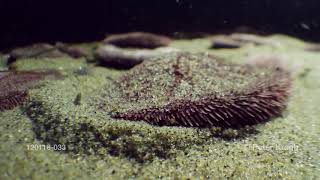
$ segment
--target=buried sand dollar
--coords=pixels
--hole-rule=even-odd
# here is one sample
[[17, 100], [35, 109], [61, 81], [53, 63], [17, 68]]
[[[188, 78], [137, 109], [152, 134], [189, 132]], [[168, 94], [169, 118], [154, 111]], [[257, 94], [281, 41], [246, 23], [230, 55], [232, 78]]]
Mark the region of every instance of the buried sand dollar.
[[26, 99], [28, 95], [28, 90], [38, 85], [39, 81], [47, 79], [62, 79], [63, 76], [57, 71], [51, 70], [39, 70], [37, 71], [0, 71], [0, 112], [6, 110], [10, 110], [22, 104]]
[[174, 55], [166, 55], [158, 58], [152, 61], [145, 62], [135, 67], [118, 79], [111, 88], [107, 87], [103, 96], [106, 101], [111, 101], [113, 106], [107, 106], [108, 102], [102, 102], [101, 104], [106, 111], [110, 113], [113, 118], [135, 121], [144, 121], [153, 125], [166, 126], [205, 127], [211, 127], [216, 126], [226, 128], [239, 128], [248, 125], [252, 125], [264, 122], [280, 115], [286, 104], [287, 99], [289, 95], [290, 81], [290, 76], [288, 72], [282, 69], [272, 68], [263, 68], [225, 63], [221, 59], [204, 54], [177, 53]]

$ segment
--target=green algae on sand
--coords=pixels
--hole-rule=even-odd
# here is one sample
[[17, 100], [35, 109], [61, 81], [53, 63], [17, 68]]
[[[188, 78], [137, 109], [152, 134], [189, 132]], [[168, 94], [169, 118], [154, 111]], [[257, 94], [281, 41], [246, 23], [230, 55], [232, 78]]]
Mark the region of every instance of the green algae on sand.
[[3, 71], [8, 69], [7, 64], [7, 56], [3, 54], [0, 53], [0, 71]]
[[11, 65], [12, 68], [16, 70], [27, 70], [46, 69], [54, 69], [64, 71], [68, 71], [76, 69], [83, 66], [88, 66], [85, 59], [84, 58], [76, 59], [67, 57], [64, 57], [60, 58], [45, 58], [41, 59], [37, 58], [32, 58], [20, 59], [15, 62]]

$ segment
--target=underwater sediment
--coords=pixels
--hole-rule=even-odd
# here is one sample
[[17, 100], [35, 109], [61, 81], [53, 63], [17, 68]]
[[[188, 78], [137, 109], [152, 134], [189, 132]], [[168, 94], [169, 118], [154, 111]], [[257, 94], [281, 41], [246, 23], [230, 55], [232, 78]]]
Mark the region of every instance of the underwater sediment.
[[[28, 90], [28, 97], [22, 107], [0, 112], [0, 152], [2, 156], [0, 160], [0, 179], [25, 178], [98, 178], [123, 179], [134, 178], [138, 179], [171, 177], [179, 179], [184, 178], [206, 179], [219, 178], [244, 178], [255, 179], [263, 177], [274, 179], [319, 178], [319, 114], [318, 107], [320, 100], [316, 95], [320, 87], [319, 77], [319, 54], [305, 51], [305, 42], [285, 36], [276, 35], [268, 38], [281, 44], [277, 47], [264, 44], [257, 46], [249, 44], [236, 49], [223, 49], [215, 50], [209, 49], [211, 41], [207, 39], [175, 40], [170, 43], [170, 47], [190, 52], [208, 52], [223, 58], [212, 57], [205, 54], [183, 54], [178, 64], [177, 53], [164, 55], [167, 58], [157, 58], [152, 61], [145, 61], [129, 70], [117, 70], [93, 65], [82, 58], [75, 61], [71, 58], [35, 58], [19, 59], [14, 63], [17, 70], [59, 69], [66, 78], [58, 81], [49, 80], [39, 86]], [[263, 120], [256, 123], [250, 116], [241, 126], [253, 121], [254, 126], [246, 126], [239, 129], [229, 129], [227, 125], [219, 127], [184, 127], [183, 121], [179, 124], [150, 124], [145, 121], [133, 121], [112, 117], [155, 107], [161, 111], [169, 104], [185, 99], [197, 103], [210, 92], [220, 97], [234, 88], [235, 92], [252, 92], [256, 90], [260, 82], [266, 82], [258, 92], [274, 92], [280, 89], [288, 90], [288, 76], [282, 65], [267, 69], [263, 68], [269, 58], [263, 58], [262, 67], [257, 69], [250, 66], [262, 65], [252, 59], [261, 59], [261, 54], [275, 54], [279, 57], [285, 56], [288, 64], [298, 67], [290, 76], [290, 97], [276, 95], [271, 97], [285, 97], [282, 102], [286, 102], [276, 107], [287, 107], [275, 112], [272, 121]], [[66, 145], [66, 151], [33, 150], [27, 149], [28, 145]], [[222, 111], [220, 115], [231, 122]], [[225, 75], [223, 68], [231, 72]], [[204, 71], [200, 71], [198, 67], [203, 67]], [[248, 62], [247, 57], [254, 57]], [[216, 67], [215, 71], [209, 67]], [[214, 81], [216, 85], [208, 83]]]
[[[226, 63], [221, 59], [202, 53], [195, 54], [179, 52], [165, 55], [145, 62], [128, 71], [121, 71], [102, 69], [92, 74], [81, 76], [69, 76], [63, 81], [52, 82], [45, 87], [34, 91], [25, 107], [28, 115], [34, 123], [34, 131], [38, 138], [49, 144], [65, 144], [68, 152], [104, 156], [108, 154], [115, 156], [126, 157], [141, 162], [151, 161], [156, 158], [169, 158], [191, 146], [211, 142], [214, 136], [228, 139], [245, 137], [255, 132], [253, 128], [247, 127], [280, 115], [281, 111], [285, 106], [289, 88], [289, 74], [285, 71], [272, 68], [263, 69]], [[163, 128], [136, 122], [136, 120], [143, 120], [154, 125], [183, 126], [207, 128], [200, 131], [196, 128]], [[160, 108], [157, 113], [147, 114], [148, 108], [152, 109], [155, 105]], [[181, 119], [176, 115], [165, 114], [178, 111], [185, 113]], [[237, 131], [228, 131], [229, 127], [241, 129]], [[133, 122], [118, 120], [121, 115], [124, 120], [134, 120]], [[131, 115], [132, 111], [136, 115]]]

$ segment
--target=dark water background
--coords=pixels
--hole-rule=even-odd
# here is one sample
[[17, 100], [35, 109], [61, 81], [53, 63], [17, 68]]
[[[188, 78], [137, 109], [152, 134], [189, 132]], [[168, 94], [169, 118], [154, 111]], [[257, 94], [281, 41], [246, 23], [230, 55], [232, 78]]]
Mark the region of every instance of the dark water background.
[[167, 34], [178, 34], [182, 32], [187, 32], [191, 33], [200, 32], [221, 32], [241, 26], [248, 26], [264, 33], [284, 33], [313, 41], [320, 41], [320, 0], [221, 0], [110, 0], [92, 0], [88, 1], [64, 0], [0, 0], [0, 49], [5, 49], [16, 46], [43, 41], [52, 42], [56, 41], [71, 42], [78, 42], [100, 40], [108, 33], [115, 33], [133, 31], [146, 31]]

